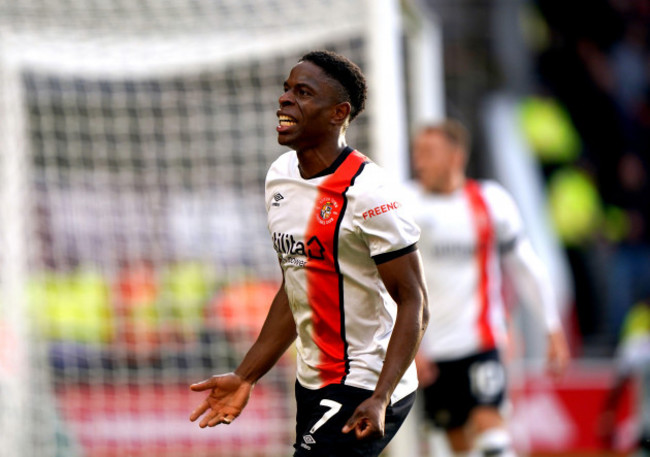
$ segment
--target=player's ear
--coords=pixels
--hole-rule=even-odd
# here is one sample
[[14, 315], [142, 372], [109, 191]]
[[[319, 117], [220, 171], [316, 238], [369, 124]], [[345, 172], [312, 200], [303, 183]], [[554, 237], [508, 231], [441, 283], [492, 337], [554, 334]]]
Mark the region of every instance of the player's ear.
[[332, 122], [336, 124], [344, 124], [348, 118], [351, 112], [351, 106], [350, 102], [346, 101], [335, 105], [333, 111]]

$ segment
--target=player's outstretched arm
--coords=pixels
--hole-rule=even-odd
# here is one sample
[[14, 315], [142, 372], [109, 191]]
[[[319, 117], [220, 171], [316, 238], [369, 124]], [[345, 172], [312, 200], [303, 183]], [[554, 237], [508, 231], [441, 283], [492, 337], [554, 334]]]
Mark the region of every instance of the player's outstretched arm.
[[385, 412], [395, 388], [414, 359], [421, 339], [428, 322], [428, 309], [427, 294], [419, 251], [415, 251], [379, 265], [378, 270], [387, 289], [398, 305], [397, 317], [382, 370], [375, 391], [370, 398], [359, 405], [342, 430], [343, 434], [353, 431], [358, 439], [380, 436], [384, 435]]
[[228, 424], [237, 418], [247, 403], [254, 385], [278, 360], [296, 338], [296, 331], [295, 324], [283, 283], [273, 301], [259, 336], [244, 358], [235, 372], [222, 375], [218, 375], [190, 386], [193, 391], [209, 391], [208, 395], [200, 405], [190, 414], [190, 420], [195, 421], [202, 416], [199, 427], [213, 426], [223, 423]]
[[558, 378], [564, 374], [570, 362], [570, 352], [557, 310], [556, 302], [551, 281], [546, 269], [532, 247], [529, 239], [521, 239], [510, 252], [503, 257], [503, 264], [509, 277], [513, 280], [520, 295], [524, 298], [524, 302], [536, 313], [547, 333], [547, 365], [549, 372], [553, 377]]

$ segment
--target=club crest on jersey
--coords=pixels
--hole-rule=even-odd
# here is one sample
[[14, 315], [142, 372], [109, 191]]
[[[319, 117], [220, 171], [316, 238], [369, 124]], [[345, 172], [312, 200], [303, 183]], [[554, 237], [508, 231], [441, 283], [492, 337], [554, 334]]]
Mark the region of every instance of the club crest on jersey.
[[318, 211], [318, 220], [322, 225], [326, 225], [336, 220], [336, 216], [338, 216], [339, 212], [339, 204], [335, 200], [328, 197], [324, 197], [318, 201], [316, 207]]

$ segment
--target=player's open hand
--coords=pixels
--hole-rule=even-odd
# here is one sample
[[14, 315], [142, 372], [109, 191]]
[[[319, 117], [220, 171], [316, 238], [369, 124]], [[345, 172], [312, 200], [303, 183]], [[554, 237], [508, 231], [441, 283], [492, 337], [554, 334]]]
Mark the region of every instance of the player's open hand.
[[371, 397], [359, 405], [354, 412], [343, 428], [341, 433], [348, 433], [354, 430], [357, 439], [377, 438], [384, 436], [385, 420], [385, 413], [387, 405], [379, 399]]
[[199, 424], [202, 429], [208, 426], [213, 427], [219, 424], [230, 424], [233, 420], [239, 416], [249, 400], [253, 385], [234, 373], [214, 376], [206, 380], [190, 385], [191, 390], [198, 392], [209, 390], [210, 392], [203, 402], [194, 410], [190, 416], [190, 421], [195, 421], [203, 415], [203, 417]]
[[557, 379], [561, 377], [567, 370], [570, 359], [570, 352], [564, 334], [561, 330], [557, 330], [548, 334], [547, 362], [549, 371], [552, 376]]

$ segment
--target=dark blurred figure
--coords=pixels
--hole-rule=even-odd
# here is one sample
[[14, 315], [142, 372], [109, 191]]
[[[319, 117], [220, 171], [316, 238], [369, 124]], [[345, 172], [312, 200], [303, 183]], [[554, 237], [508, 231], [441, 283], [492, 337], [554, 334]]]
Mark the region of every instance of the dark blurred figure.
[[551, 32], [551, 43], [538, 57], [538, 72], [541, 81], [566, 107], [583, 141], [582, 162], [592, 169], [605, 207], [603, 238], [607, 245], [606, 269], [607, 283], [603, 328], [610, 344], [615, 342], [625, 313], [634, 302], [650, 294], [650, 188], [649, 169], [650, 133], [650, 3], [646, 0], [575, 0], [571, 2], [559, 2], [552, 0], [535, 0], [537, 7], [546, 20]]

